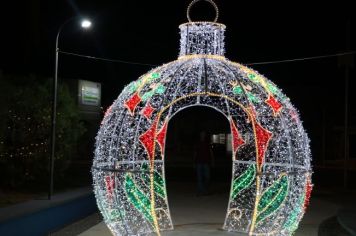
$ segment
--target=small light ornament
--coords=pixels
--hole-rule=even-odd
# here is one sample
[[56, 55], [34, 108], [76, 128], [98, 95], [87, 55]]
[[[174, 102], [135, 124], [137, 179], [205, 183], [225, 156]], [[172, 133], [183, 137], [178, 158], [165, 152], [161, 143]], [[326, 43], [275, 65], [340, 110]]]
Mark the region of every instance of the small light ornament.
[[191, 6], [200, 0], [195, 0], [188, 7], [187, 14], [189, 22], [181, 25], [180, 53], [178, 60], [160, 66], [127, 85], [117, 99], [106, 113], [96, 139], [95, 157], [92, 169], [95, 193], [98, 206], [108, 227], [114, 235], [137, 235], [155, 233], [159, 235], [161, 231], [174, 229], [169, 210], [164, 169], [166, 133], [169, 121], [176, 114], [187, 107], [204, 106], [213, 108], [225, 115], [230, 124], [232, 137], [232, 155], [233, 169], [229, 203], [223, 229], [230, 231], [243, 232], [252, 235], [290, 235], [296, 230], [308, 204], [312, 186], [311, 181], [311, 157], [308, 138], [303, 128], [297, 112], [288, 99], [276, 85], [257, 72], [245, 66], [230, 61], [224, 57], [224, 36], [225, 26], [216, 22], [218, 17], [218, 9], [213, 1], [208, 0], [216, 10], [216, 19], [212, 22], [192, 22], [189, 15]]

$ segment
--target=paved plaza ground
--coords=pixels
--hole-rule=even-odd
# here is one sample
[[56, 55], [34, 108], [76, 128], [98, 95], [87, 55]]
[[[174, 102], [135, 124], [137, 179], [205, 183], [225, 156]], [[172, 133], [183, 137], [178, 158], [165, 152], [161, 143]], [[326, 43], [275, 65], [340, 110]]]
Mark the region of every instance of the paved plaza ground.
[[[173, 236], [194, 235], [198, 236], [209, 235], [244, 235], [221, 230], [226, 212], [228, 196], [226, 192], [227, 185], [219, 185], [215, 184], [210, 194], [206, 196], [197, 197], [195, 193], [194, 184], [172, 183], [168, 188], [168, 194], [173, 223], [176, 230], [162, 233], [163, 236]], [[354, 195], [350, 194], [337, 194], [315, 190], [313, 194], [309, 208], [302, 221], [298, 230], [295, 235], [297, 236], [336, 235], [344, 236], [351, 235], [341, 228], [337, 222], [336, 216], [341, 208], [353, 203]], [[110, 236], [111, 234], [106, 225], [102, 222], [100, 214], [94, 214], [53, 234], [57, 236], [71, 235], [90, 236]]]

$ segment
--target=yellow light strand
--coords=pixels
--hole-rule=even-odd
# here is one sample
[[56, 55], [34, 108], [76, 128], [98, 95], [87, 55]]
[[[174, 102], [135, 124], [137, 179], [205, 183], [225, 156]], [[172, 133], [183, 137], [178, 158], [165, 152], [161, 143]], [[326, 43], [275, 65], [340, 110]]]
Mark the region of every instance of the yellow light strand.
[[259, 190], [260, 192], [260, 177], [258, 174], [256, 177], [256, 196], [254, 205], [254, 209], [253, 213], [251, 227], [250, 225], [249, 235], [253, 235], [253, 232], [254, 230], [257, 217], [257, 209], [258, 203], [260, 199]]
[[[268, 95], [271, 95], [272, 94], [267, 85], [263, 76], [259, 74], [256, 75], [257, 79], [260, 83], [263, 88], [264, 88]], [[236, 62], [230, 62], [233, 64], [237, 66], [242, 69], [245, 73], [251, 73], [256, 74], [256, 72], [255, 72], [251, 69]]]
[[192, 54], [190, 55], [186, 55], [178, 57], [178, 60], [182, 60], [199, 59], [205, 58], [208, 59], [212, 59], [221, 60], [225, 61], [227, 59], [223, 56], [217, 55], [201, 54]]

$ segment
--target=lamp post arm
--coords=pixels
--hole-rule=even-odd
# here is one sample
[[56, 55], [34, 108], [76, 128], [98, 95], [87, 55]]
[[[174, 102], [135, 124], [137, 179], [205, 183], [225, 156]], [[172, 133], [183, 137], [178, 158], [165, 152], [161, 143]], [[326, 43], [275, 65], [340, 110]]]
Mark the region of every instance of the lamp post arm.
[[63, 28], [64, 28], [64, 26], [68, 24], [70, 22], [79, 17], [80, 16], [76, 16], [72, 17], [63, 22], [58, 29], [56, 37], [56, 51], [58, 50], [59, 46], [59, 38]]

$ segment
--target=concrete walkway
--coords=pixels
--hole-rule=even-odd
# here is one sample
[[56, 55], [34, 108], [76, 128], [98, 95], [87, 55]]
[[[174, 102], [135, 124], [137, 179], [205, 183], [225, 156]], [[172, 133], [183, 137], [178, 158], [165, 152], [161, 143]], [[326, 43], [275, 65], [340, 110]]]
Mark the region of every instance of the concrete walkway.
[[55, 194], [51, 200], [47, 200], [47, 198], [40, 198], [2, 208], [0, 210], [0, 235], [12, 236], [25, 235], [47, 235], [49, 233], [81, 219], [96, 212], [97, 208], [94, 196], [90, 187], [72, 190], [64, 193]]
[[24, 215], [35, 212], [39, 211], [43, 209], [56, 206], [72, 200], [83, 196], [92, 193], [91, 187], [85, 187], [79, 188], [74, 190], [53, 195], [51, 200], [48, 200], [45, 195], [41, 198], [30, 200], [25, 202], [12, 205], [6, 207], [0, 208], [0, 223], [4, 221]]
[[[175, 182], [174, 187], [168, 185], [168, 194], [172, 218], [175, 227], [175, 231], [163, 232], [162, 235], [172, 236], [195, 235], [199, 236], [208, 235], [244, 235], [223, 231], [221, 229], [225, 217], [228, 200], [228, 195], [225, 193], [229, 186], [224, 186], [220, 185], [213, 190], [213, 194], [201, 197], [196, 197], [194, 193], [194, 187], [191, 185], [176, 184]], [[326, 200], [322, 200], [316, 196], [311, 199], [311, 203], [309, 208], [301, 223], [299, 228], [295, 235], [300, 236], [314, 236], [318, 235], [318, 229], [320, 224], [325, 220], [336, 215], [339, 208], [339, 206]], [[80, 234], [80, 236], [108, 236], [112, 235], [104, 223], [102, 222]]]
[[338, 213], [337, 219], [339, 224], [348, 232], [353, 235], [356, 235], [356, 204], [350, 207], [346, 207], [340, 210]]

